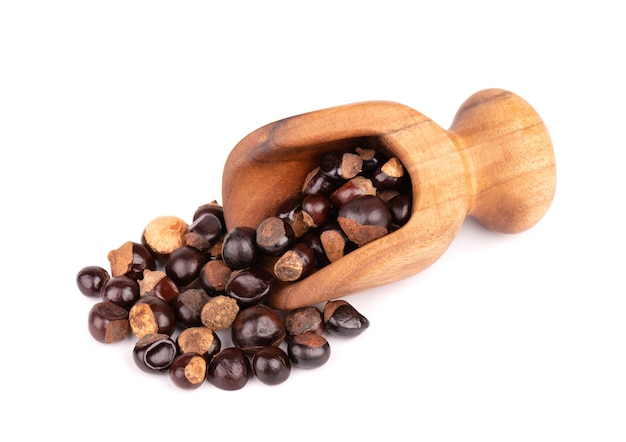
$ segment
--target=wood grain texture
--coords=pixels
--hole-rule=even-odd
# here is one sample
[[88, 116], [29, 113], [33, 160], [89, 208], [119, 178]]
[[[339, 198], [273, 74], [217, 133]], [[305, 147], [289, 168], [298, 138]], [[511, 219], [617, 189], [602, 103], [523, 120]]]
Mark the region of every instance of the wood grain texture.
[[285, 310], [333, 299], [405, 278], [421, 271], [433, 263], [445, 252], [468, 215], [473, 216], [491, 230], [513, 233], [529, 229], [544, 216], [554, 196], [556, 182], [555, 161], [551, 142], [545, 126], [535, 110], [519, 96], [504, 90], [490, 89], [473, 94], [459, 109], [450, 129], [445, 130], [415, 109], [393, 102], [368, 102], [351, 104], [295, 116], [263, 126], [242, 139], [229, 155], [224, 168], [222, 196], [226, 222], [229, 229], [238, 226], [256, 227], [262, 219], [273, 214], [282, 201], [299, 193], [306, 174], [315, 167], [322, 152], [363, 145], [375, 147], [400, 158], [412, 179], [413, 211], [408, 223], [398, 230], [360, 248], [299, 282], [277, 284], [268, 302], [272, 307]]

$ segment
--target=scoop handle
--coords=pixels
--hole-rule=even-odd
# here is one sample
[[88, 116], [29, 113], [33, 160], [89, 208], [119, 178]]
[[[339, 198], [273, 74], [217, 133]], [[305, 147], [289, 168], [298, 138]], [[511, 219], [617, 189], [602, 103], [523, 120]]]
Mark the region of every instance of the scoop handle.
[[470, 195], [469, 214], [491, 230], [507, 233], [518, 233], [535, 225], [546, 213], [554, 197], [556, 186], [556, 173], [555, 158], [552, 143], [546, 127], [536, 111], [518, 95], [499, 89], [489, 89], [478, 92], [467, 99], [460, 107], [448, 132], [457, 146], [466, 167]]

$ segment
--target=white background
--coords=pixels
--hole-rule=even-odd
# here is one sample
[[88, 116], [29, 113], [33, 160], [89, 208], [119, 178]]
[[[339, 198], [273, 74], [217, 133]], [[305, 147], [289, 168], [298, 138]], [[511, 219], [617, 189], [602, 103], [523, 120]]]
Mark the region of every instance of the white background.
[[[412, 2], [395, 2], [173, 2], [127, 1], [5, 1], [0, 6], [0, 184], [2, 199], [2, 342], [0, 439], [5, 440], [184, 440], [217, 440], [228, 437], [255, 440], [584, 441], [626, 441], [626, 305], [624, 281], [624, 117], [625, 87], [623, 15], [614, 2]], [[107, 265], [106, 253], [127, 240], [137, 240], [146, 222], [164, 213], [189, 219], [198, 205], [221, 198], [221, 173], [226, 156], [239, 140], [261, 125], [300, 113], [364, 100], [393, 100], [415, 108], [446, 128], [462, 102], [476, 91], [493, 87], [508, 89], [523, 97], [538, 111], [550, 131], [557, 159], [557, 194], [548, 214], [534, 228], [517, 235], [493, 234], [469, 219], [442, 258], [422, 273], [401, 282], [351, 296], [348, 300], [372, 321], [368, 331], [354, 340], [331, 339], [333, 354], [327, 366], [311, 371], [294, 371], [287, 383], [270, 388], [253, 379], [243, 390], [228, 393], [208, 385], [190, 392], [176, 389], [167, 378], [140, 373], [131, 359], [132, 340], [108, 346], [93, 341], [86, 328], [86, 315], [93, 301], [78, 293], [74, 277], [83, 265]]]

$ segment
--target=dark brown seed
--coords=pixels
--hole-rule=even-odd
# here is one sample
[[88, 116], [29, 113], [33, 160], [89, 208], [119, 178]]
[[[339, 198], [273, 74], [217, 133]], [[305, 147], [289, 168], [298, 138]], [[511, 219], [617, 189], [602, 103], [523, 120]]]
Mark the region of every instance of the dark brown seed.
[[174, 310], [177, 320], [183, 327], [198, 326], [202, 324], [201, 319], [201, 312], [205, 304], [209, 301], [210, 297], [204, 290], [196, 288], [191, 288], [180, 293], [173, 305]]
[[225, 236], [222, 245], [222, 258], [229, 268], [233, 270], [237, 270], [247, 268], [256, 264], [260, 259], [261, 255], [256, 243], [256, 230], [248, 227], [235, 227]]
[[405, 224], [411, 216], [412, 206], [412, 199], [411, 195], [407, 194], [401, 194], [388, 201], [388, 205], [392, 218], [392, 223], [397, 226], [401, 226]]
[[186, 354], [179, 355], [175, 358], [169, 368], [169, 376], [172, 381], [177, 387], [188, 390], [198, 388], [202, 385], [206, 378], [207, 368], [207, 362], [205, 358], [195, 353], [184, 353]]
[[285, 325], [287, 333], [292, 336], [308, 332], [313, 332], [322, 335], [324, 331], [324, 325], [323, 316], [321, 310], [315, 306], [306, 306], [290, 311], [285, 317]]
[[275, 214], [278, 217], [282, 219], [290, 225], [296, 238], [300, 237], [310, 228], [306, 221], [304, 212], [303, 212], [301, 204], [302, 200], [302, 196], [298, 195], [289, 198], [280, 205]]
[[108, 344], [120, 341], [126, 338], [129, 334], [129, 314], [127, 310], [120, 306], [109, 301], [103, 301], [93, 305], [88, 314], [88, 328], [91, 336], [99, 342]]
[[133, 359], [135, 363], [142, 371], [150, 373], [165, 371], [170, 365], [176, 356], [177, 352], [177, 347], [168, 334], [151, 333], [143, 336], [136, 342], [133, 351]]
[[144, 270], [156, 270], [156, 263], [154, 258], [150, 251], [142, 244], [128, 241], [117, 249], [111, 250], [107, 256], [111, 266], [111, 276], [115, 277], [125, 275], [137, 280], [142, 279]]
[[291, 371], [291, 363], [287, 354], [280, 347], [270, 346], [261, 349], [254, 354], [251, 365], [254, 374], [261, 382], [267, 385], [277, 385], [282, 383], [289, 378]]
[[326, 223], [330, 219], [332, 212], [332, 206], [331, 201], [328, 197], [321, 195], [307, 195], [302, 201], [303, 222], [307, 225], [308, 228], [314, 228]]
[[290, 225], [284, 219], [277, 217], [269, 217], [260, 222], [256, 230], [256, 242], [259, 249], [268, 256], [279, 256], [293, 244], [295, 240], [295, 235]]
[[206, 327], [201, 326], [197, 327], [190, 327], [183, 330], [178, 336], [176, 342], [180, 354], [181, 353], [196, 353], [201, 355], [209, 361], [216, 354], [221, 350], [221, 341], [218, 335], [212, 330]]
[[325, 266], [330, 262], [327, 257], [324, 250], [320, 236], [320, 232], [319, 229], [314, 229], [305, 233], [300, 239], [301, 242], [307, 244], [311, 249], [314, 253], [315, 257], [315, 264], [316, 268], [321, 268]]
[[88, 266], [83, 268], [77, 273], [76, 282], [80, 292], [84, 295], [90, 297], [97, 297], [101, 296], [101, 292], [104, 285], [109, 279], [110, 277], [109, 273], [103, 268], [99, 266]]
[[252, 374], [250, 362], [247, 356], [240, 349], [233, 347], [228, 347], [216, 354], [210, 362], [207, 371], [207, 379], [210, 383], [219, 388], [225, 390], [237, 390], [242, 388], [246, 385]]
[[288, 340], [288, 355], [293, 365], [302, 368], [308, 369], [320, 367], [326, 363], [330, 357], [330, 347], [328, 341], [322, 336], [312, 332], [308, 332], [302, 334], [296, 335]]
[[358, 246], [362, 246], [387, 234], [391, 226], [391, 215], [386, 203], [376, 196], [370, 195], [365, 195], [352, 199], [343, 205], [338, 214], [338, 221], [342, 230], [352, 242], [356, 243]]
[[174, 311], [169, 303], [153, 295], [148, 295], [137, 301], [130, 310], [129, 315], [129, 320], [132, 333], [140, 338], [147, 334], [163, 334], [170, 335], [173, 333], [176, 323], [176, 319]]
[[333, 180], [340, 180], [342, 181], [351, 179], [361, 172], [363, 160], [358, 154], [352, 153], [346, 153], [338, 151], [331, 151], [321, 154], [319, 165], [320, 171]]
[[352, 305], [345, 301], [340, 300], [326, 302], [324, 309], [324, 325], [326, 330], [332, 334], [344, 337], [353, 337], [358, 335], [369, 327], [369, 320], [355, 309]]
[[140, 297], [146, 296], [152, 292], [157, 283], [167, 276], [165, 272], [160, 270], [154, 270], [146, 269], [143, 273], [143, 278], [138, 281]]
[[[198, 207], [195, 212], [192, 219], [194, 221], [204, 214], [208, 214], [207, 213], [215, 215], [220, 221], [224, 229], [226, 226], [223, 211], [223, 207], [214, 200], [208, 204], [204, 204]], [[225, 234], [225, 230], [222, 233]]]
[[319, 167], [310, 172], [306, 177], [302, 189], [302, 194], [307, 195], [315, 194], [318, 195], [330, 195], [341, 183], [332, 179], [320, 171]]
[[194, 247], [204, 251], [209, 249], [211, 245], [221, 237], [224, 229], [221, 221], [216, 215], [209, 213], [205, 213], [196, 219], [189, 226], [184, 236], [185, 245]]
[[225, 288], [225, 294], [237, 300], [241, 307], [245, 307], [261, 303], [269, 296], [270, 290], [274, 279], [271, 273], [261, 268], [253, 267], [233, 272]]
[[240, 311], [232, 325], [231, 330], [231, 337], [234, 346], [240, 349], [250, 356], [261, 348], [269, 346], [277, 346], [285, 339], [286, 333], [284, 321], [276, 311], [264, 305], [255, 305]]
[[223, 260], [217, 259], [211, 259], [202, 268], [199, 275], [199, 281], [201, 286], [209, 295], [213, 296], [224, 293], [226, 284], [230, 278], [232, 271]]
[[139, 286], [136, 280], [131, 278], [128, 276], [118, 276], [111, 278], [107, 281], [102, 289], [102, 296], [103, 300], [108, 300], [128, 310], [140, 297], [139, 290]]
[[315, 255], [312, 249], [306, 243], [300, 242], [293, 246], [290, 250], [286, 251], [276, 262], [274, 266], [274, 274], [278, 280], [289, 282], [297, 281], [311, 274], [315, 267]]
[[207, 261], [206, 256], [199, 250], [193, 247], [188, 246], [184, 246], [172, 251], [168, 257], [165, 269], [168, 276], [174, 281], [177, 286], [182, 287], [188, 286], [199, 276], [200, 270]]
[[392, 157], [379, 167], [372, 175], [372, 182], [377, 189], [394, 189], [400, 187], [403, 182], [405, 175], [404, 167], [397, 157]]
[[167, 302], [172, 304], [176, 300], [180, 292], [179, 288], [176, 284], [168, 275], [159, 280], [154, 287], [150, 294], [162, 299]]
[[362, 159], [362, 173], [364, 176], [368, 176], [378, 168], [385, 160], [385, 156], [379, 151], [375, 149], [369, 148], [365, 148], [357, 147], [356, 152]]
[[372, 184], [371, 180], [362, 176], [358, 176], [345, 183], [332, 193], [329, 198], [335, 208], [339, 209], [347, 202], [359, 196], [366, 195], [376, 195], [376, 189]]

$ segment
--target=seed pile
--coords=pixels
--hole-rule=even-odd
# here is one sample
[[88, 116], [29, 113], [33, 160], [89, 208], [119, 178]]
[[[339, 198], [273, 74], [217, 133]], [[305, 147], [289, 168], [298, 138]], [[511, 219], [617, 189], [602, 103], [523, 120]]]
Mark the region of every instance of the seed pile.
[[[158, 216], [145, 226], [139, 241], [128, 241], [108, 253], [109, 269], [98, 266], [86, 266], [77, 273], [76, 281], [81, 294], [98, 299], [88, 313], [88, 329], [94, 340], [110, 344], [135, 336], [132, 357], [139, 369], [151, 373], [167, 372], [175, 386], [186, 389], [196, 389], [206, 381], [221, 389], [234, 390], [242, 388], [252, 376], [269, 385], [281, 384], [289, 377], [292, 367], [311, 369], [325, 364], [330, 356], [330, 345], [325, 336], [354, 337], [369, 327], [369, 321], [345, 300], [328, 301], [323, 307], [309, 306], [286, 312], [277, 311], [265, 305], [275, 280], [287, 282], [297, 281], [406, 223], [411, 213], [411, 187], [401, 163], [395, 158], [388, 158], [375, 149], [358, 148], [348, 151], [321, 154], [319, 165], [305, 178], [301, 194], [284, 202], [274, 215], [263, 220], [257, 228], [235, 227], [227, 232], [221, 205], [214, 201], [197, 207], [190, 224], [175, 216]], [[219, 331], [230, 332], [232, 346], [222, 348]]]

